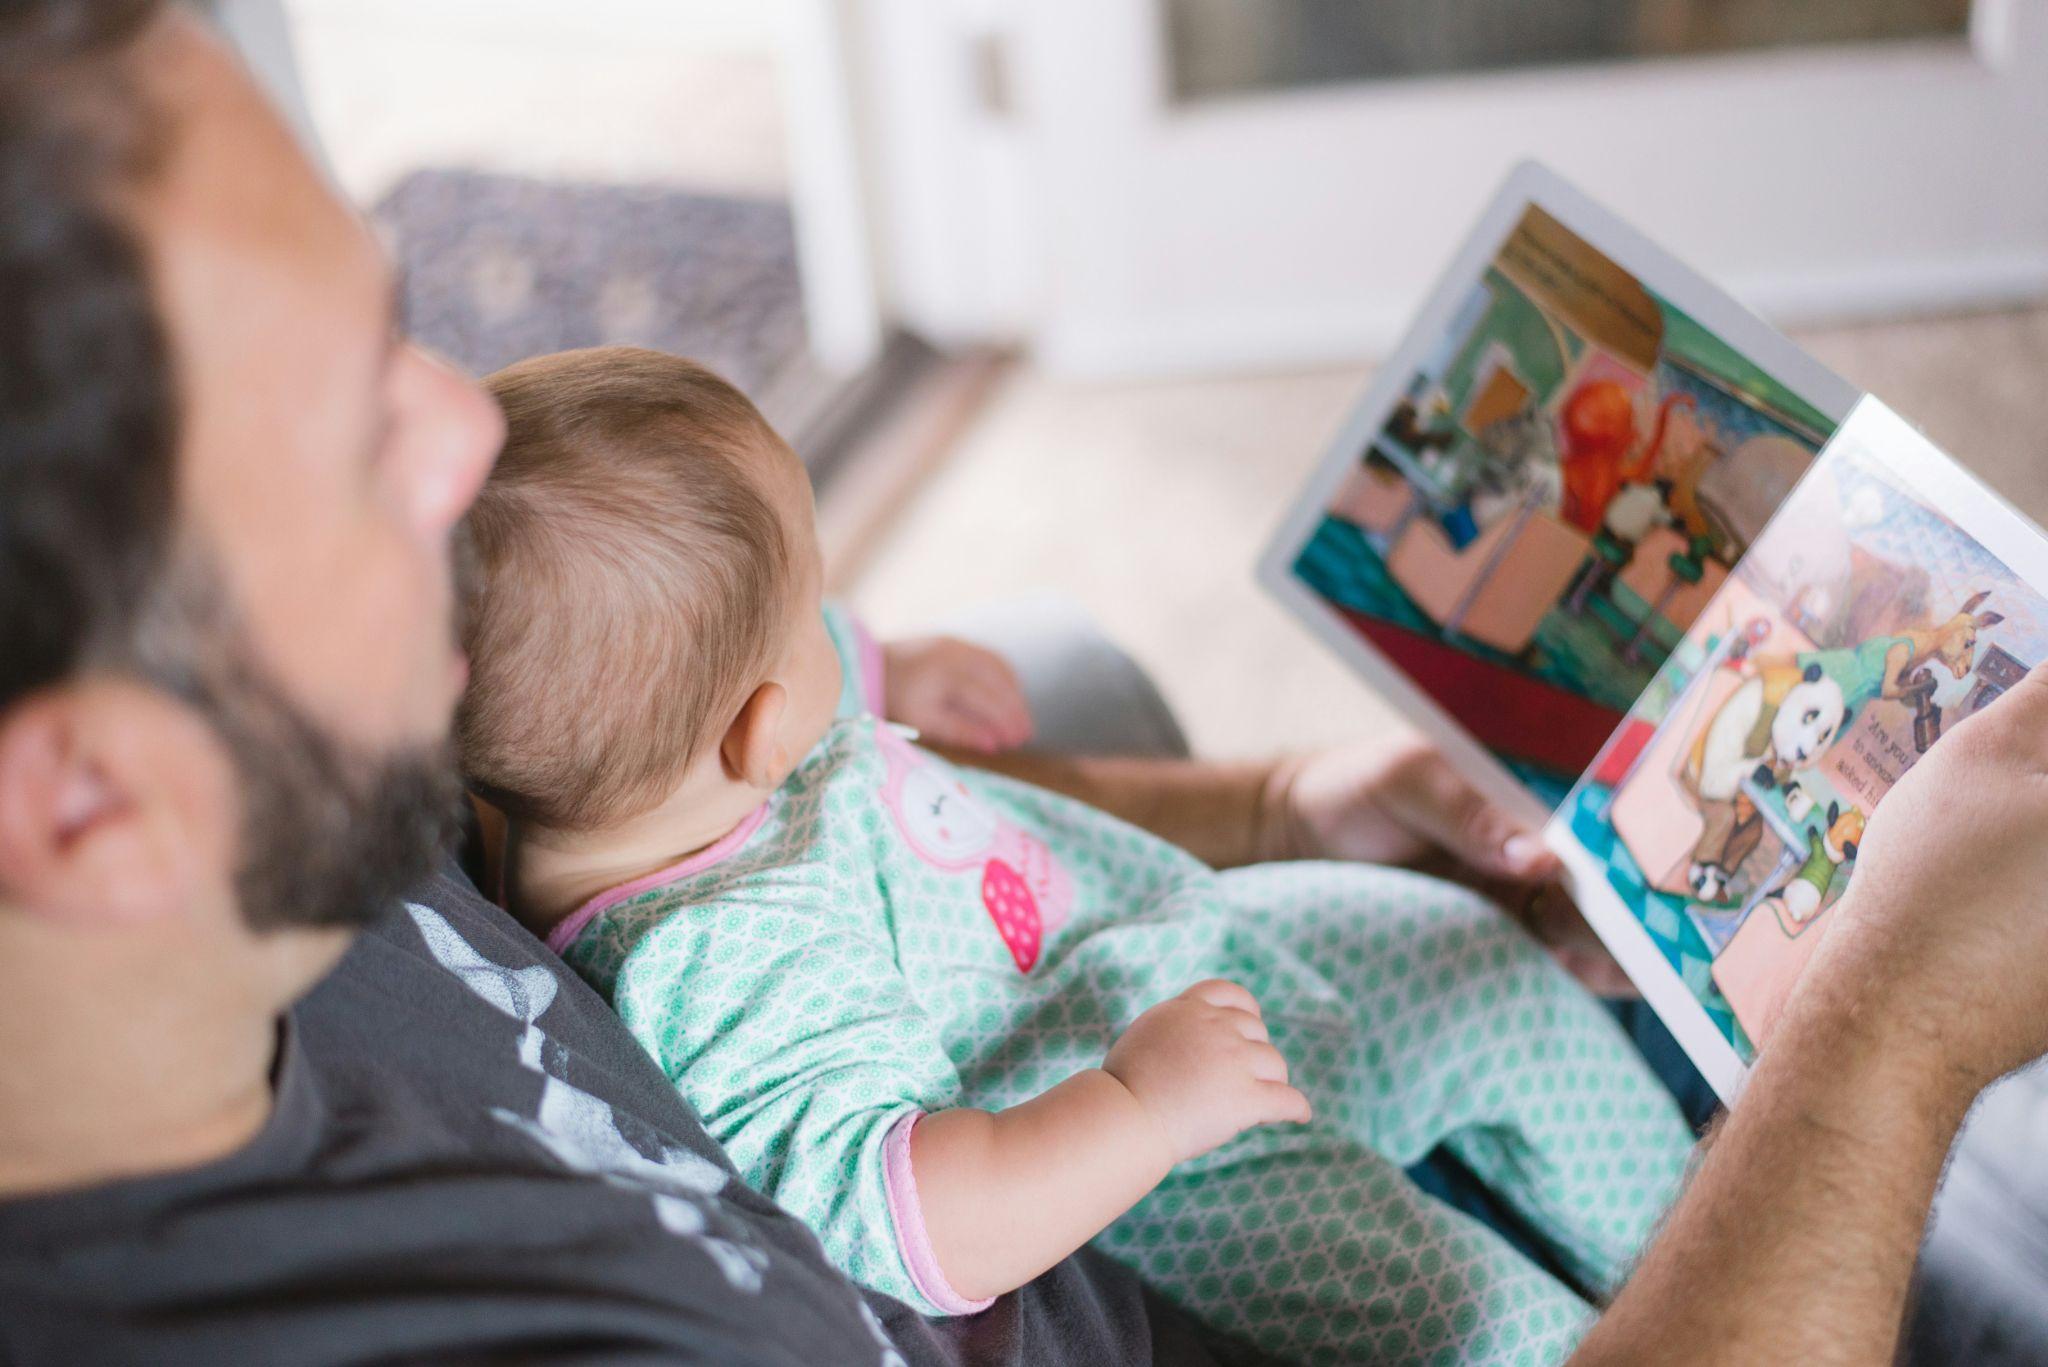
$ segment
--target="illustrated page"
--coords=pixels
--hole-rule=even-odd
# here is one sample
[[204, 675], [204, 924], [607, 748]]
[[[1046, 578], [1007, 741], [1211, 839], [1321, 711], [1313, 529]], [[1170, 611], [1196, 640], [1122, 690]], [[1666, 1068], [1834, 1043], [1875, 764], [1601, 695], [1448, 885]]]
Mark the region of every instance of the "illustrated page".
[[[1309, 600], [1313, 624], [1367, 666], [1389, 666], [1427, 706], [1482, 746], [1549, 813], [1688, 634], [1847, 409], [1842, 386], [1709, 286], [1589, 210], [1568, 227], [1556, 194], [1516, 204], [1480, 259], [1456, 268], [1332, 456], [1311, 516], [1292, 523], [1275, 567], [1290, 601]], [[1632, 270], [1587, 236], [1617, 235], [1639, 264]], [[1711, 324], [1672, 296], [1698, 299]]]
[[2038, 532], [1879, 402], [1865, 399], [1760, 536], [1688, 619], [1684, 634], [1555, 818], [1549, 834], [1574, 872], [1579, 901], [1636, 981], [1724, 1095], [1731, 1094], [1770, 1030], [1852, 877], [1867, 820], [1899, 777], [1948, 732], [1994, 701], [2048, 653], [2048, 549]]

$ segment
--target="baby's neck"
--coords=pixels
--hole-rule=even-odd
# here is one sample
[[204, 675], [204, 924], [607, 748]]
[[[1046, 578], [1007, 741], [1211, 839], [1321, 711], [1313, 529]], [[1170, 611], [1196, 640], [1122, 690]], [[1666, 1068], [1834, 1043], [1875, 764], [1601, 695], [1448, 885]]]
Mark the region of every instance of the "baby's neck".
[[616, 825], [595, 831], [561, 831], [521, 821], [509, 822], [503, 853], [503, 890], [505, 906], [524, 924], [543, 935], [592, 897], [675, 864], [717, 843], [744, 822], [764, 800], [761, 794], [742, 788], [709, 803], [678, 793], [659, 806]]

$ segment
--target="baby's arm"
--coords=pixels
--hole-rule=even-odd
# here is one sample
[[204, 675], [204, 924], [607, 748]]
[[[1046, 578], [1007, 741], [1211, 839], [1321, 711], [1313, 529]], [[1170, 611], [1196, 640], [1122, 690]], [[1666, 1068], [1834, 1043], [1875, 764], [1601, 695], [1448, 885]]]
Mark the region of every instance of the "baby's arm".
[[1033, 734], [1032, 714], [1014, 670], [1001, 655], [958, 638], [936, 636], [878, 642], [859, 619], [839, 603], [827, 601], [824, 610], [827, 627], [841, 659], [843, 684], [839, 713], [844, 717], [867, 711], [917, 729], [929, 743], [943, 743], [984, 755], [1012, 750], [1028, 742]]
[[1203, 1153], [1253, 1125], [1309, 1119], [1309, 1102], [1287, 1082], [1287, 1065], [1270, 1043], [1256, 1002], [1242, 986], [1210, 979], [1143, 1013], [1111, 1048], [1102, 1068], [1086, 1070], [1029, 1101], [997, 1113], [957, 1108], [921, 1117], [910, 1132], [910, 1160], [927, 1236], [944, 1278], [960, 1296], [977, 1301], [1022, 1286], [1090, 1240], [1155, 1186], [1175, 1164]]
[[[831, 1258], [858, 1281], [932, 1314], [969, 1314], [988, 1296], [1023, 1284], [1104, 1229], [1176, 1164], [1255, 1124], [1307, 1116], [1248, 993], [1230, 983], [1206, 982], [1137, 1016], [1102, 1062], [1036, 1098], [995, 1114], [959, 1109], [965, 1090], [938, 1024], [921, 1008], [868, 895], [824, 868], [798, 861], [746, 877], [683, 909], [656, 901], [624, 916], [612, 933], [579, 941], [571, 960], [603, 982], [622, 1019], [691, 1102], [747, 1182], [811, 1225]], [[829, 805], [821, 819], [856, 819], [858, 811]]]

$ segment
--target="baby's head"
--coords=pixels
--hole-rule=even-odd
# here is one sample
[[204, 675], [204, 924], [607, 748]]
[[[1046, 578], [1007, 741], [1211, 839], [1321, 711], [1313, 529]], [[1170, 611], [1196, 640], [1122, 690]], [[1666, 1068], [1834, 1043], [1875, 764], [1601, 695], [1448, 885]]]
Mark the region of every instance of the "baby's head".
[[829, 726], [840, 688], [839, 664], [820, 612], [821, 570], [808, 476], [793, 454], [740, 391], [690, 361], [639, 348], [600, 348], [536, 357], [495, 373], [486, 381], [508, 419], [505, 451], [466, 520], [473, 575], [463, 633], [472, 676], [456, 720], [461, 765], [471, 786], [518, 824], [565, 834], [610, 832], [662, 809], [738, 820], [775, 788]]

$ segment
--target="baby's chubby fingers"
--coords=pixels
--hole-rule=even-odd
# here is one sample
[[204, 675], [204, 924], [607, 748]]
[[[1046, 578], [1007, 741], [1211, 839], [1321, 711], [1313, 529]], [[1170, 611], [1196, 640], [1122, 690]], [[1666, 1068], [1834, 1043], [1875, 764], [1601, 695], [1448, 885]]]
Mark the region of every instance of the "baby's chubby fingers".
[[1246, 1057], [1247, 1067], [1251, 1076], [1261, 1082], [1285, 1084], [1289, 1081], [1290, 1071], [1286, 1060], [1270, 1042], [1249, 1042]]
[[1211, 979], [1197, 983], [1140, 1014], [1110, 1048], [1101, 1066], [1153, 1112], [1170, 1142], [1176, 1162], [1199, 1155], [1251, 1127], [1272, 1122], [1307, 1120], [1308, 1102], [1289, 1082], [1288, 1063], [1271, 1041], [1254, 997], [1242, 985], [1223, 979]]
[[1196, 982], [1179, 995], [1204, 1002], [1210, 1005], [1245, 1012], [1262, 1019], [1262, 1011], [1255, 997], [1243, 986], [1227, 979], [1217, 978]]
[[934, 739], [991, 753], [1025, 744], [1034, 732], [1029, 709], [1014, 669], [1000, 655], [955, 637], [933, 636], [883, 643], [883, 712], [889, 718], [918, 728]]
[[934, 740], [987, 754], [996, 754], [1009, 747], [1006, 733], [1001, 724], [981, 711], [968, 699], [950, 694], [941, 705], [942, 711], [927, 730]]
[[1014, 748], [1029, 739], [1028, 717], [1021, 727], [1014, 716], [1006, 715], [998, 704], [962, 688], [956, 688], [947, 695], [943, 705], [951, 722], [976, 738], [979, 748], [992, 752]]
[[1034, 729], [1033, 719], [1020, 682], [1010, 663], [998, 654], [970, 646], [961, 660], [958, 684], [963, 702], [1000, 731], [1006, 744], [1013, 747], [1029, 741]]
[[1308, 1123], [1313, 1117], [1312, 1106], [1305, 1094], [1298, 1089], [1283, 1082], [1261, 1082], [1256, 1093], [1260, 1108], [1254, 1123], [1260, 1124], [1283, 1123]]

